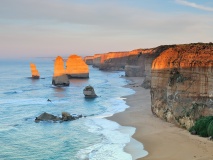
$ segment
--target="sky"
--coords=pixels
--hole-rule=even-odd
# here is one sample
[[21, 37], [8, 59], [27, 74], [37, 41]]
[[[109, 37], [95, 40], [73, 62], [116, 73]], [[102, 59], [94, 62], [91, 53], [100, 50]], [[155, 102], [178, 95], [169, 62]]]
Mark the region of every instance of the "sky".
[[198, 42], [213, 42], [213, 1], [207, 0], [0, 0], [0, 58], [33, 57], [55, 57], [59, 55], [65, 57], [71, 54], [76, 54], [84, 56], [113, 51], [129, 51], [134, 49], [156, 47], [160, 45], [173, 44], [193, 43]]

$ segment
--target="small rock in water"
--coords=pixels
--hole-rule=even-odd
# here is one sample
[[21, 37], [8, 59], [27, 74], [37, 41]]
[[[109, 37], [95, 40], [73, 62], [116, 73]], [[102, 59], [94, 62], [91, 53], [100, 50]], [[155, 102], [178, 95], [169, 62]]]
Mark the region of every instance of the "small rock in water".
[[89, 85], [90, 86], [86, 86], [83, 91], [83, 95], [84, 94], [86, 98], [94, 98], [98, 96], [96, 95], [93, 87]]

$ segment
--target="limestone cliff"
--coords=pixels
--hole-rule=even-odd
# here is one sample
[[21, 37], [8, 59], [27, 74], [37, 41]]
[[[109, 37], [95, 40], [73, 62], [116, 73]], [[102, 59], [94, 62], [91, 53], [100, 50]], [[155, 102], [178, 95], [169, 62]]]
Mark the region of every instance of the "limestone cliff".
[[195, 120], [201, 116], [213, 115], [213, 43], [198, 43], [194, 44], [177, 45], [170, 47], [165, 50], [154, 60], [152, 64], [151, 77], [151, 108], [153, 113], [159, 117], [165, 120], [186, 128], [190, 128], [193, 124]]
[[80, 56], [76, 55], [70, 55], [66, 62], [66, 74], [67, 74], [69, 78], [89, 78], [89, 70], [88, 66], [83, 60]]
[[139, 53], [141, 49], [137, 49], [137, 50], [130, 51], [116, 52], [112, 52], [100, 54], [96, 54], [94, 55], [93, 64], [94, 67], [98, 67], [101, 70], [115, 71], [116, 70], [124, 70], [127, 60], [130, 55], [135, 55]]
[[35, 64], [31, 63], [30, 64], [31, 72], [33, 80], [34, 79], [39, 79], [40, 77], [40, 76]]
[[95, 67], [99, 68], [100, 67], [101, 59], [101, 54], [96, 54], [92, 57], [94, 57], [93, 60], [93, 67]]
[[150, 88], [151, 73], [151, 69], [152, 63], [155, 58], [159, 56], [160, 52], [161, 53], [168, 48], [173, 46], [175, 45], [163, 45], [155, 48], [145, 49], [141, 49], [139, 53], [136, 55], [130, 55], [126, 63], [125, 70], [125, 76], [130, 77], [145, 77], [145, 79], [142, 85], [145, 88]]
[[93, 58], [95, 57], [91, 56], [88, 56], [84, 57], [84, 62], [88, 65], [93, 65]]

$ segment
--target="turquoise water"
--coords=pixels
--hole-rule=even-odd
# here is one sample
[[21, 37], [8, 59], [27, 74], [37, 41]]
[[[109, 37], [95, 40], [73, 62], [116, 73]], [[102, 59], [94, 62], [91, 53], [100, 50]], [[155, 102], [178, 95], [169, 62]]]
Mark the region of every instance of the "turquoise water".
[[[0, 60], [0, 124], [0, 159], [10, 160], [11, 159], [24, 159], [47, 160], [51, 159], [56, 160], [79, 160], [83, 159], [100, 160], [128, 160], [132, 159], [131, 155], [123, 151], [124, 146], [130, 141], [130, 134], [119, 132], [119, 125], [104, 118], [118, 112], [124, 111], [128, 107], [121, 97], [126, 95], [133, 94], [133, 90], [121, 87], [128, 83], [125, 79], [119, 77], [125, 72], [102, 72], [95, 68], [90, 67], [90, 79], [70, 79], [70, 87], [58, 88], [51, 85], [53, 70], [53, 61], [50, 59], [38, 59], [27, 59], [8, 61], [4, 60]], [[60, 123], [46, 122], [35, 123], [34, 118], [45, 112], [60, 116], [63, 111], [73, 114], [82, 114], [88, 117], [73, 121]], [[86, 85], [92, 85], [99, 97], [95, 99], [84, 99], [83, 90]], [[31, 74], [29, 66], [30, 61], [35, 63], [42, 79], [36, 80], [30, 79]], [[53, 102], [47, 102], [48, 98]], [[130, 127], [130, 130], [135, 129]]]

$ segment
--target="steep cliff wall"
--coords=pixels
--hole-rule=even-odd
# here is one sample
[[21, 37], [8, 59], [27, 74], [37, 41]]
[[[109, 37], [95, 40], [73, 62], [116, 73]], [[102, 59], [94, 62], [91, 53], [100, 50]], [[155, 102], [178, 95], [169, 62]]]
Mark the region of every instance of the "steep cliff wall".
[[151, 72], [151, 68], [153, 60], [157, 57], [165, 50], [169, 48], [175, 46], [173, 45], [165, 45], [154, 48], [146, 49], [141, 49], [139, 53], [140, 54], [129, 56], [125, 68], [125, 75], [128, 77], [145, 77], [145, 79], [142, 85], [145, 88], [150, 88]]
[[101, 70], [106, 70], [110, 71], [119, 70], [124, 70], [127, 60], [130, 55], [138, 55], [136, 54], [140, 53], [141, 49], [137, 49], [137, 50], [130, 51], [116, 52], [112, 52], [100, 54], [96, 54], [94, 55], [93, 64], [94, 67], [98, 67]]
[[101, 54], [96, 54], [92, 57], [94, 57], [93, 60], [93, 67], [95, 67], [99, 68], [99, 67], [101, 63]]
[[93, 58], [95, 57], [91, 56], [88, 56], [84, 57], [84, 62], [88, 65], [93, 65]]
[[202, 43], [193, 44], [179, 45], [171, 47], [162, 52], [152, 63], [151, 80], [151, 106], [152, 112], [161, 118], [165, 120], [186, 128], [190, 128], [193, 124], [195, 120], [201, 116], [213, 115], [213, 44], [211, 43], [206, 44]]

